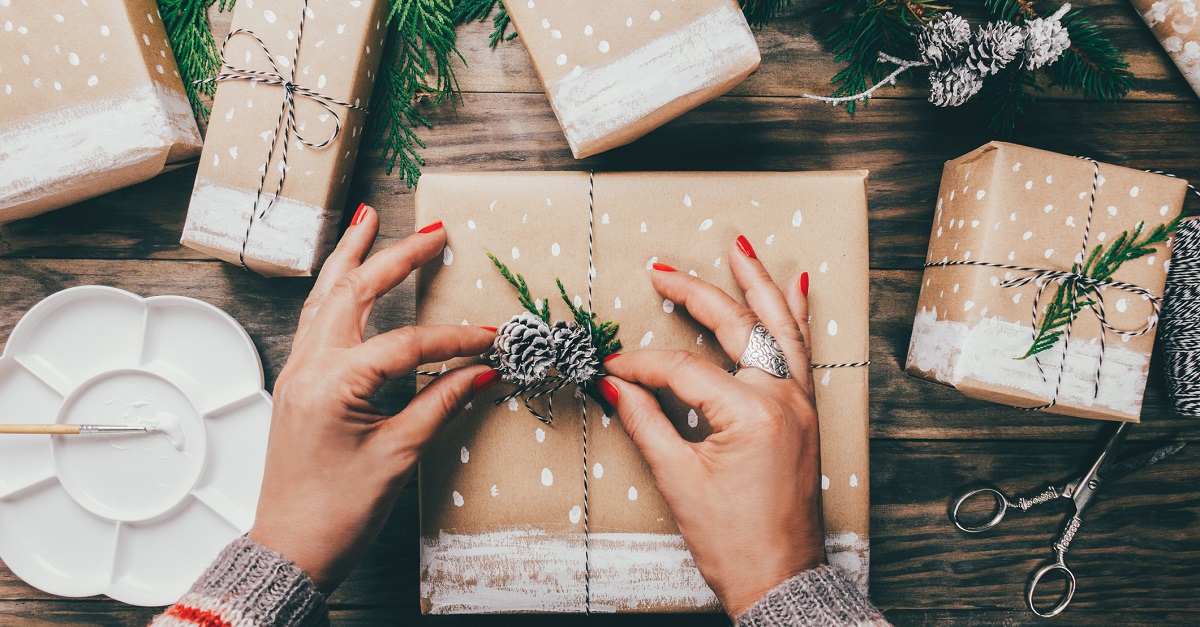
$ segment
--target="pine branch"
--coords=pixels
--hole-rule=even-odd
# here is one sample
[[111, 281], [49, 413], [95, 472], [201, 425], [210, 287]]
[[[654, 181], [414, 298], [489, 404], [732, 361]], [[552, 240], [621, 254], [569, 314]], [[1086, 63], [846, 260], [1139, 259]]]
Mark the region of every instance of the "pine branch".
[[543, 298], [540, 302], [543, 304], [539, 307], [531, 296], [527, 283], [522, 275], [512, 273], [509, 268], [494, 255], [490, 252], [486, 254], [503, 276], [517, 291], [520, 304], [528, 311], [536, 315], [548, 324], [550, 323], [549, 302]]
[[988, 131], [1002, 138], [1011, 137], [1016, 127], [1024, 118], [1028, 108], [1035, 100], [1030, 91], [1043, 91], [1037, 84], [1034, 74], [1021, 68], [1016, 64], [1009, 64], [1000, 73], [985, 80], [984, 85], [978, 98], [981, 103], [981, 114], [986, 118]]
[[[1095, 247], [1082, 267], [1077, 263], [1072, 265], [1071, 272], [1099, 281], [1108, 281], [1122, 264], [1154, 253], [1158, 244], [1164, 243], [1178, 229], [1180, 221], [1178, 217], [1173, 222], [1158, 225], [1140, 241], [1145, 222], [1139, 222], [1131, 233], [1127, 231], [1121, 233], [1106, 250], [1103, 244]], [[1044, 314], [1032, 346], [1020, 360], [1051, 349], [1065, 333], [1065, 327], [1074, 321], [1082, 310], [1093, 305], [1102, 298], [1096, 286], [1084, 284], [1076, 280], [1068, 279], [1060, 285], [1051, 303]]]
[[1052, 66], [1052, 70], [1055, 82], [1103, 102], [1111, 102], [1126, 96], [1135, 84], [1129, 64], [1114, 45], [1100, 33], [1099, 29], [1077, 10], [1069, 13], [1062, 21], [1071, 38], [1071, 46], [1061, 60]]
[[785, 8], [791, 4], [793, 0], [740, 0], [744, 14], [752, 27], [760, 28], [765, 25]]
[[572, 299], [568, 296], [561, 279], [556, 279], [562, 300], [567, 304], [577, 325], [588, 330], [593, 345], [597, 350], [597, 358], [601, 360], [605, 357], [620, 350], [621, 344], [616, 338], [619, 325], [612, 321], [607, 321], [597, 324], [595, 312], [590, 313], [575, 305]]
[[496, 13], [492, 16], [493, 26], [493, 31], [489, 37], [489, 47], [494, 48], [502, 41], [509, 41], [517, 37], [517, 32], [508, 33], [506, 32], [511, 23], [506, 7], [498, 0], [457, 0], [452, 15], [453, 22], [457, 25], [476, 20], [481, 21], [485, 19], [496, 9]]
[[182, 81], [193, 111], [198, 120], [207, 120], [211, 109], [205, 102], [215, 94], [216, 82], [198, 82], [215, 76], [220, 66], [219, 51], [213, 36], [207, 12], [211, 6], [218, 3], [218, 11], [223, 12], [233, 9], [236, 0], [212, 0], [158, 0], [159, 11], [176, 59]]
[[371, 130], [376, 148], [381, 150], [380, 159], [389, 175], [399, 165], [401, 176], [409, 187], [415, 185], [425, 160], [416, 151], [426, 146], [416, 133], [417, 127], [431, 127], [429, 120], [420, 113], [419, 105], [435, 106], [457, 93], [458, 87], [451, 61], [455, 58], [463, 59], [456, 47], [452, 0], [390, 0], [388, 25], [396, 30], [390, 37], [372, 98]]

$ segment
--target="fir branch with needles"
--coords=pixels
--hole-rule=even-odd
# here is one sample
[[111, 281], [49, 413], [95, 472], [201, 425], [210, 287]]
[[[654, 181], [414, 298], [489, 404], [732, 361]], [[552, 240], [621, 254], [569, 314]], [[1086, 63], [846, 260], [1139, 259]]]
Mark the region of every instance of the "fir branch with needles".
[[518, 299], [521, 305], [548, 324], [550, 323], [549, 303], [547, 299], [540, 299], [536, 301], [532, 298], [526, 281], [519, 273], [515, 274], [491, 252], [486, 254], [503, 276], [518, 292]]
[[494, 48], [502, 41], [509, 41], [517, 37], [515, 30], [509, 34], [507, 30], [511, 24], [511, 20], [506, 8], [499, 0], [457, 0], [452, 16], [455, 24], [461, 24], [471, 21], [482, 21], [492, 15], [493, 30], [489, 37], [489, 47]]
[[597, 322], [597, 317], [595, 313], [586, 311], [582, 307], [576, 306], [567, 293], [561, 279], [556, 279], [561, 297], [569, 308], [577, 325], [587, 330], [591, 337], [593, 346], [597, 349], [597, 359], [602, 361], [606, 356], [619, 352], [622, 343], [616, 337], [620, 326], [614, 321]]
[[[1166, 242], [1179, 227], [1180, 217], [1170, 222], [1158, 225], [1142, 238], [1145, 222], [1139, 222], [1132, 232], [1122, 232], [1107, 249], [1102, 243], [1094, 249], [1083, 264], [1076, 263], [1072, 265], [1071, 272], [1098, 281], [1108, 281], [1124, 263], [1155, 253], [1158, 245]], [[1060, 285], [1042, 317], [1035, 339], [1026, 354], [1018, 359], [1024, 359], [1051, 349], [1065, 333], [1065, 329], [1086, 308], [1096, 304], [1102, 297], [1096, 285], [1068, 279]]]
[[184, 87], [194, 114], [198, 120], [206, 121], [211, 111], [208, 103], [215, 92], [216, 83], [211, 81], [197, 82], [215, 76], [220, 66], [219, 50], [214, 38], [208, 14], [210, 7], [216, 5], [219, 12], [232, 10], [236, 0], [158, 0], [158, 8], [175, 57]]

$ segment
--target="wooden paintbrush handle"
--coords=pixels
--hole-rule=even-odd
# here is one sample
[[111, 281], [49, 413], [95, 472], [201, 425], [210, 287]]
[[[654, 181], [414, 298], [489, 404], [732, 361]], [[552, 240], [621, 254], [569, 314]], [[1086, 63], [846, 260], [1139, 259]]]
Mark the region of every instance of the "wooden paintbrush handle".
[[0, 423], [0, 434], [80, 434], [80, 425], [62, 424], [8, 424]]

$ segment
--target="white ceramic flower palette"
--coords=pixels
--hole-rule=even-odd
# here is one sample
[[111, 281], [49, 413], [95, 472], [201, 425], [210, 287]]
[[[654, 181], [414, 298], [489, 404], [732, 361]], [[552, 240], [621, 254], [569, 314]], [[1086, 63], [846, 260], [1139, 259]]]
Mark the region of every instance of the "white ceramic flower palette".
[[271, 411], [271, 398], [263, 389], [263, 369], [251, 339], [235, 320], [215, 307], [194, 299], [172, 296], [144, 298], [113, 288], [86, 285], [59, 292], [36, 305], [16, 325], [0, 358], [0, 422], [161, 425], [161, 432], [112, 435], [0, 435], [0, 558], [18, 577], [46, 592], [69, 597], [102, 594], [136, 605], [162, 605], [176, 601], [227, 543], [247, 531], [252, 524], [261, 483]]

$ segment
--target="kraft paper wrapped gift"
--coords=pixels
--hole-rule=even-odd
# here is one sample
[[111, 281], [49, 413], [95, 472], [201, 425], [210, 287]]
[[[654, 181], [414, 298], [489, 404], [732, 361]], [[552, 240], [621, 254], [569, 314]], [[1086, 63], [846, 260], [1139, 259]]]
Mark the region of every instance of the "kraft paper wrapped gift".
[[193, 159], [200, 153], [201, 140], [154, 0], [116, 0], [85, 3], [0, 1], [0, 224], [28, 217], [150, 179], [171, 165]]
[[[1138, 422], [1158, 317], [1155, 300], [1162, 298], [1171, 252], [1171, 240], [1156, 245], [1152, 254], [1122, 263], [1108, 280], [1125, 285], [1100, 284], [1096, 308], [1084, 307], [1069, 327], [1070, 335], [1033, 357], [1022, 358], [1033, 345], [1035, 333], [1066, 276], [1047, 272], [1074, 272], [1072, 265], [1086, 261], [1098, 249], [1109, 250], [1125, 231], [1131, 233], [1144, 222], [1139, 242], [1156, 226], [1171, 223], [1181, 212], [1187, 183], [1179, 179], [995, 141], [946, 164], [943, 173], [923, 283], [907, 361], [908, 373], [950, 385], [973, 397], [1031, 409], [1050, 404], [1044, 411], [1080, 417]], [[1101, 312], [1110, 327], [1104, 330], [1097, 312]]]
[[758, 67], [761, 57], [750, 28], [736, 0], [690, 0], [686, 2], [631, 0], [608, 0], [598, 3], [587, 0], [504, 0], [505, 6], [531, 58], [575, 158], [584, 158], [631, 142], [680, 115], [730, 90]]
[[[443, 220], [449, 241], [441, 261], [419, 270], [417, 323], [499, 325], [521, 310], [516, 293], [485, 255], [490, 251], [526, 278], [535, 297], [552, 298], [552, 319], [570, 318], [554, 284], [556, 276], [586, 308], [590, 214], [594, 219], [594, 310], [600, 319], [617, 321], [626, 352], [641, 347], [690, 350], [727, 368], [732, 365], [711, 334], [679, 307], [657, 295], [649, 282], [650, 264], [660, 259], [742, 298], [724, 257], [735, 237], [745, 233], [777, 282], [809, 271], [814, 363], [831, 365], [868, 361], [868, 261], [865, 171], [810, 173], [601, 173], [594, 178], [594, 211], [589, 211], [589, 173], [425, 174], [416, 192], [416, 222]], [[514, 388], [503, 381], [478, 399], [444, 431], [425, 456], [419, 473], [422, 532], [422, 608], [425, 613], [582, 612], [585, 604], [582, 402], [569, 389], [557, 393], [552, 427], [541, 423], [518, 401], [494, 405]], [[718, 609], [716, 599], [699, 574], [646, 465], [617, 420], [589, 398], [588, 427], [590, 610], [594, 612], [692, 612]], [[814, 370], [821, 434], [824, 511], [829, 559], [866, 587], [868, 562], [868, 368], [861, 366]], [[663, 406], [684, 438], [697, 442], [712, 433], [704, 416], [662, 390]]]
[[1131, 0], [1132, 4], [1152, 31], [1172, 60], [1195, 92], [1200, 95], [1200, 16], [1196, 0]]
[[[239, 76], [219, 81], [199, 169], [181, 241], [184, 245], [268, 276], [310, 276], [316, 273], [335, 241], [365, 119], [365, 107], [370, 96], [386, 38], [386, 0], [263, 0], [237, 3], [230, 32], [244, 31], [229, 39], [224, 49], [222, 72]], [[295, 84], [294, 127], [290, 127], [284, 86], [246, 79], [253, 72], [272, 74], [276, 83], [283, 79]]]

